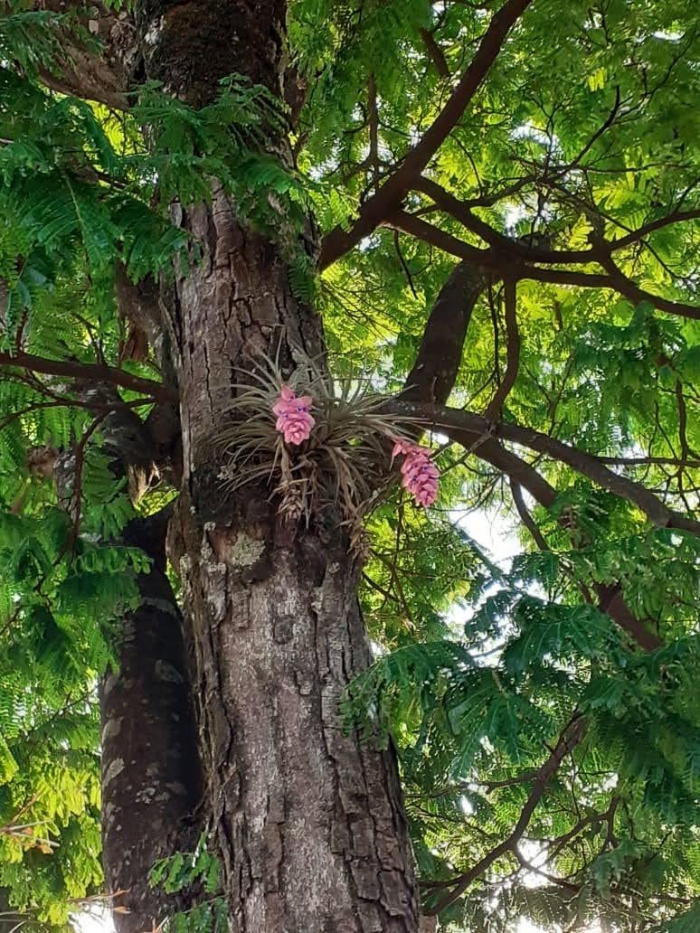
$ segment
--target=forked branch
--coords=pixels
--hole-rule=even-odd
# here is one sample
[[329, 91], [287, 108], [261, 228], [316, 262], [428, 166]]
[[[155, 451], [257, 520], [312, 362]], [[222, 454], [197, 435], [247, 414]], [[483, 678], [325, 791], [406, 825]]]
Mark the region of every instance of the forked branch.
[[[700, 307], [679, 301], [673, 301], [645, 290], [624, 275], [609, 256], [592, 258], [598, 254], [590, 251], [591, 261], [598, 262], [608, 269], [605, 273], [543, 267], [523, 260], [522, 250], [527, 248], [504, 237], [497, 247], [482, 249], [471, 245], [415, 215], [402, 211], [397, 211], [386, 224], [412, 235], [447, 253], [474, 263], [498, 276], [508, 273], [520, 279], [538, 281], [558, 285], [572, 285], [586, 288], [609, 289], [623, 296], [634, 305], [645, 302], [664, 312], [683, 317], [700, 320]], [[564, 251], [558, 254], [553, 251], [550, 256], [567, 256]], [[531, 252], [531, 257], [537, 253]]]
[[580, 714], [576, 713], [563, 730], [556, 744], [534, 778], [532, 788], [514, 828], [507, 838], [491, 850], [467, 871], [449, 883], [451, 889], [427, 912], [434, 916], [447, 908], [463, 894], [472, 882], [482, 875], [492, 864], [505, 854], [513, 851], [524, 834], [537, 807], [544, 795], [551, 780], [565, 759], [583, 739], [586, 733], [585, 721]]
[[439, 114], [417, 144], [407, 152], [397, 169], [377, 192], [364, 203], [353, 226], [347, 231], [340, 226], [335, 228], [324, 237], [319, 262], [321, 270], [331, 265], [387, 220], [398, 207], [419, 176], [462, 116], [482, 84], [502, 48], [508, 34], [533, 0], [508, 0], [493, 17], [472, 61]]

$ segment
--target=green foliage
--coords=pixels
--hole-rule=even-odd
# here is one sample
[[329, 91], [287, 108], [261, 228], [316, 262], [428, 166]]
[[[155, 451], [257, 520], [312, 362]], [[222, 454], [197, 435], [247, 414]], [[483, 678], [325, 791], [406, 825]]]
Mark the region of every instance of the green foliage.
[[228, 929], [227, 916], [227, 906], [224, 898], [221, 894], [220, 865], [218, 858], [210, 853], [203, 837], [194, 853], [179, 852], [156, 863], [152, 870], [149, 881], [152, 886], [160, 886], [169, 894], [196, 889], [200, 892], [194, 905], [185, 911], [175, 914], [167, 920], [167, 930], [176, 933], [215, 933]]
[[78, 30], [82, 39], [90, 42], [89, 32], [83, 27], [78, 17], [74, 16], [70, 11], [59, 13], [49, 10], [38, 10], [27, 8], [31, 5], [23, 0], [8, 0], [9, 15], [5, 14], [0, 22], [0, 48], [4, 60], [15, 60], [25, 73], [36, 76], [40, 67], [45, 67], [54, 71], [61, 51], [60, 40], [61, 29]]
[[[440, 503], [426, 515], [394, 489], [366, 521], [369, 549], [360, 596], [377, 662], [352, 685], [343, 710], [366, 740], [397, 745], [424, 900], [435, 907], [450, 880], [474, 869], [470, 885], [440, 916], [443, 929], [511, 933], [523, 917], [552, 933], [598, 923], [617, 933], [682, 933], [700, 928], [700, 848], [696, 811], [700, 793], [699, 542], [693, 532], [656, 526], [636, 507], [551, 456], [489, 438], [458, 448], [436, 432], [430, 438], [442, 471]], [[163, 377], [155, 359], [125, 360], [126, 324], [118, 308], [116, 262], [133, 282], [185, 273], [201, 256], [182, 220], [194, 203], [227, 193], [243, 222], [270, 237], [287, 263], [292, 294], [322, 313], [333, 375], [345, 386], [368, 385], [379, 396], [399, 391], [415, 360], [429, 312], [456, 261], [429, 243], [381, 225], [338, 262], [317, 276], [308, 213], [323, 231], [351, 228], [361, 209], [430, 126], [465, 70], [498, 4], [417, 0], [291, 0], [288, 61], [309, 94], [288, 142], [288, 114], [273, 94], [233, 74], [199, 111], [152, 82], [134, 87], [126, 113], [48, 89], [65, 65], [62, 40], [69, 32], [92, 54], [101, 44], [74, 12], [55, 14], [25, 0], [12, 0], [0, 16], [0, 354], [22, 352], [50, 362], [109, 365], [148, 379]], [[81, 381], [3, 364], [0, 385], [0, 894], [34, 927], [63, 931], [76, 900], [100, 893], [97, 680], [112, 657], [111, 634], [136, 601], [135, 577], [149, 570], [145, 556], [119, 538], [135, 511], [97, 415], [86, 406]], [[585, 251], [598, 236], [613, 243], [646, 226], [647, 232], [613, 254], [620, 272], [654, 296], [698, 305], [700, 7], [685, 0], [535, 0], [512, 31], [478, 92], [423, 171], [499, 234], [525, 244], [533, 234], [556, 250]], [[517, 283], [518, 370], [502, 416], [571, 445], [686, 515], [697, 511], [700, 485], [700, 323], [611, 289], [545, 280]], [[451, 398], [452, 406], [483, 414], [506, 375], [509, 358], [503, 288], [496, 273], [471, 310], [465, 351]], [[153, 882], [174, 893], [197, 885], [206, 891], [195, 909], [170, 921], [176, 930], [224, 928], [215, 861], [202, 844], [194, 854], [177, 853], [154, 867]], [[268, 410], [278, 384], [239, 399], [239, 413], [258, 415], [229, 433], [232, 463], [240, 469], [249, 453], [279, 448]], [[397, 428], [379, 419], [372, 396], [339, 406], [325, 397], [324, 417], [349, 446]], [[51, 444], [79, 465], [79, 489], [66, 496], [28, 469], [30, 451]], [[416, 189], [401, 206], [473, 247], [489, 245]], [[643, 653], [607, 612], [616, 597], [662, 646]], [[485, 455], [492, 440], [523, 460], [526, 469], [506, 477]], [[551, 485], [553, 502], [536, 502], [526, 489], [528, 468]], [[586, 727], [542, 783], [543, 768], [580, 720]], [[137, 507], [148, 515], [177, 494], [164, 483]], [[154, 401], [120, 388], [122, 400], [144, 418]], [[570, 266], [579, 275], [605, 272], [593, 261]], [[482, 545], [484, 518], [492, 525], [491, 553]], [[126, 12], [132, 5], [115, 0], [103, 7]]]
[[696, 904], [679, 916], [658, 928], [660, 933], [692, 933], [697, 927], [700, 922], [700, 904]]
[[78, 899], [100, 891], [99, 762], [96, 681], [109, 662], [113, 662], [110, 622], [136, 604], [134, 573], [148, 569], [144, 554], [131, 548], [98, 546], [82, 538], [75, 544], [72, 562], [64, 559], [71, 531], [64, 511], [50, 505], [33, 514], [18, 516], [0, 512], [0, 608], [2, 647], [0, 654], [0, 827], [0, 888], [10, 889], [10, 905], [38, 924], [64, 929]]

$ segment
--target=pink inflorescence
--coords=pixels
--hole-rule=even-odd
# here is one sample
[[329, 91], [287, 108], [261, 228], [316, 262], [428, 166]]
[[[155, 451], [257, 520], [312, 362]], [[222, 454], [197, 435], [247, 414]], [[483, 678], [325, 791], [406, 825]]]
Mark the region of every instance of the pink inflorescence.
[[427, 507], [433, 504], [437, 500], [438, 488], [439, 470], [431, 458], [430, 450], [407, 441], [397, 440], [393, 448], [392, 457], [403, 455], [405, 459], [401, 467], [402, 479], [402, 484], [414, 498], [418, 504]]
[[313, 401], [311, 396], [298, 396], [289, 386], [284, 385], [281, 389], [279, 400], [272, 407], [273, 413], [277, 416], [276, 429], [283, 433], [285, 442], [290, 444], [297, 445], [308, 439], [315, 420], [310, 412]]

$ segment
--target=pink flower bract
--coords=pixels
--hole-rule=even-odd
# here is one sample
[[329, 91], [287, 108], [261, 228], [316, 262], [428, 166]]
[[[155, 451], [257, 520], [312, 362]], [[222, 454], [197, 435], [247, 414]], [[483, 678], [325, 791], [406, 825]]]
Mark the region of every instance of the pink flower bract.
[[392, 459], [399, 455], [407, 455], [411, 450], [417, 446], [407, 441], [397, 440], [394, 445], [392, 452]]
[[282, 385], [279, 398], [272, 408], [273, 413], [277, 416], [276, 429], [283, 434], [286, 444], [298, 445], [309, 438], [311, 430], [316, 422], [310, 412], [313, 401], [311, 396], [299, 396], [288, 386]]
[[401, 467], [402, 485], [413, 497], [418, 504], [424, 507], [432, 505], [437, 500], [438, 490], [439, 470], [431, 458], [430, 450], [407, 441], [397, 440], [393, 448], [392, 457], [403, 455], [405, 459]]

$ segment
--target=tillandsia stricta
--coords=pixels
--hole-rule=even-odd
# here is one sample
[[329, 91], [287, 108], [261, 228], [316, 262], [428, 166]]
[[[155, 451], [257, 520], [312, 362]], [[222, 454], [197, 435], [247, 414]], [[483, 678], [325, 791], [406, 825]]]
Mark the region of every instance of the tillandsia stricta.
[[272, 487], [272, 495], [280, 497], [280, 511], [289, 521], [303, 517], [308, 525], [313, 513], [337, 505], [354, 538], [364, 516], [379, 500], [382, 492], [373, 481], [393, 444], [393, 456], [403, 454], [402, 484], [423, 507], [433, 503], [437, 495], [438, 470], [432, 460], [430, 449], [414, 443], [417, 422], [409, 418], [400, 420], [381, 411], [388, 397], [372, 391], [370, 380], [348, 377], [336, 380], [305, 357], [292, 374], [285, 378], [278, 361], [264, 358], [255, 370], [244, 373], [249, 381], [234, 387], [238, 393], [231, 406], [231, 422], [218, 437], [224, 448], [224, 465], [219, 475], [232, 490], [261, 479]]

